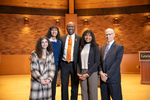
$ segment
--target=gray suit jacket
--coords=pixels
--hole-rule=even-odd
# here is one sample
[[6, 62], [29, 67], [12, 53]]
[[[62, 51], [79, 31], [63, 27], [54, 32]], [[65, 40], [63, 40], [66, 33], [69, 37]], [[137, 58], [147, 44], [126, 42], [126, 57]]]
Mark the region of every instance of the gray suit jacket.
[[108, 52], [105, 58], [105, 60], [103, 60], [105, 52], [105, 51], [107, 44], [105, 44], [102, 46], [100, 52], [101, 50], [100, 55], [101, 55], [100, 64], [100, 71], [102, 71], [108, 75], [108, 81], [107, 79], [106, 83], [120, 83], [121, 81], [120, 66], [121, 61], [123, 56], [124, 49], [123, 45], [119, 44], [115, 42], [114, 42]]
[[[76, 34], [75, 35], [75, 40], [74, 44], [75, 42], [74, 47], [74, 67], [76, 72], [77, 68], [77, 64], [79, 60], [78, 57], [79, 59], [79, 47], [81, 39], [81, 36], [80, 36]], [[66, 40], [66, 38], [68, 34], [66, 34], [62, 36], [61, 35], [60, 39], [62, 43], [62, 45], [60, 57], [60, 66], [61, 68], [61, 63], [64, 51], [65, 44]]]

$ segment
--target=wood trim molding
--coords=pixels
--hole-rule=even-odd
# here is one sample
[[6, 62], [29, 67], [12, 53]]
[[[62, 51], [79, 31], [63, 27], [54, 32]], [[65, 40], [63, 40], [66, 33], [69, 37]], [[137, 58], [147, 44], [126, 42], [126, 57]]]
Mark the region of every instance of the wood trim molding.
[[124, 14], [139, 13], [143, 13], [150, 12], [150, 5], [141, 5], [139, 6], [135, 6], [121, 7], [106, 8], [89, 9], [76, 9], [75, 12], [78, 16], [87, 16], [102, 15], [107, 15], [120, 14]]
[[67, 9], [63, 10], [65, 9], [53, 9], [39, 8], [24, 7], [9, 6], [6, 6], [0, 5], [0, 13], [4, 13], [15, 14], [22, 14], [37, 15], [44, 15], [59, 16], [66, 16], [64, 15], [69, 12], [68, 11]]
[[[139, 13], [143, 13], [150, 12], [150, 4], [148, 5], [132, 6], [125, 7], [121, 7], [105, 8], [89, 9], [75, 9], [75, 14], [77, 14], [79, 16], [86, 16], [103, 15], [107, 15], [120, 14], [124, 14]], [[60, 16], [64, 16], [69, 13], [69, 9], [54, 9], [38, 8], [24, 7], [8, 6], [0, 5], [0, 13], [18, 14], [22, 14], [37, 15], [43, 15]]]
[[73, 0], [69, 0], [69, 14], [74, 14], [74, 9], [75, 1]]

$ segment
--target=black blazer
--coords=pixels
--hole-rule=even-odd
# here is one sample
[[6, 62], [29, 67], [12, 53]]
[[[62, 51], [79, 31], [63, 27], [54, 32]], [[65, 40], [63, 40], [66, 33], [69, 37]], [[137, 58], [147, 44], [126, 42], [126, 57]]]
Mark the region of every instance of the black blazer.
[[[74, 44], [75, 42], [74, 47], [74, 68], [76, 72], [77, 68], [77, 64], [79, 60], [78, 61], [79, 57], [79, 47], [81, 39], [81, 36], [80, 36], [76, 34], [75, 35], [75, 40]], [[60, 39], [62, 43], [62, 46], [60, 56], [60, 66], [61, 68], [61, 63], [64, 51], [65, 44], [66, 40], [66, 38], [68, 34], [66, 34], [62, 36], [61, 35]]]
[[108, 81], [107, 79], [106, 83], [120, 83], [121, 81], [120, 66], [121, 61], [123, 56], [124, 49], [123, 45], [119, 44], [115, 42], [114, 42], [108, 52], [105, 58], [105, 60], [103, 60], [105, 51], [107, 44], [105, 44], [101, 47], [101, 51], [100, 56], [101, 56], [100, 65], [100, 71], [102, 71], [108, 75]]
[[[98, 44], [97, 46], [91, 47], [90, 48], [88, 60], [88, 70], [87, 74], [91, 75], [94, 73], [92, 72], [96, 72], [99, 70], [97, 70], [99, 65], [100, 59], [100, 52]], [[82, 73], [82, 67], [81, 56], [80, 56], [79, 65], [77, 69], [77, 73]], [[81, 52], [83, 48], [80, 47], [80, 55], [81, 53]]]

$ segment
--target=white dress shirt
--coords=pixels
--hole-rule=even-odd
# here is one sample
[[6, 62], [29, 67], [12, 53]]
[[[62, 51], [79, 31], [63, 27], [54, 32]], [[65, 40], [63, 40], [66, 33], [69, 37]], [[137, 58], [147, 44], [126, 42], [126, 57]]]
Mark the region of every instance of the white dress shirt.
[[66, 60], [67, 56], [67, 52], [68, 44], [69, 37], [70, 35], [72, 39], [72, 43], [71, 56], [71, 61], [74, 61], [73, 57], [74, 58], [73, 52], [74, 54], [74, 49], [75, 37], [75, 33], [71, 35], [68, 34], [66, 38], [64, 50], [63, 57], [62, 59], [65, 61], [68, 61]]
[[110, 48], [114, 42], [114, 40], [110, 42], [109, 43], [108, 52]]

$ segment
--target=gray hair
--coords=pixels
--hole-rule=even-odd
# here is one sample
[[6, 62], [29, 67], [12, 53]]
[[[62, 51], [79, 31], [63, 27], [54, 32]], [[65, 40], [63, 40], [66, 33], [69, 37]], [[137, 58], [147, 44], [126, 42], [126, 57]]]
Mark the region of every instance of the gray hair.
[[107, 31], [112, 31], [114, 34], [114, 30], [112, 28], [108, 28], [105, 30], [105, 34]]

